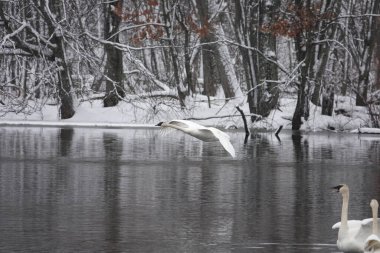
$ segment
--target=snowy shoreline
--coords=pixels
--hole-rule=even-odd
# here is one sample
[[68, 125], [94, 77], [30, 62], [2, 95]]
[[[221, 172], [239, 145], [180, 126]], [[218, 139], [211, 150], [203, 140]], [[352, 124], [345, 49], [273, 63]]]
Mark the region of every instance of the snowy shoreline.
[[[141, 124], [121, 123], [99, 122], [77, 122], [55, 121], [50, 121], [28, 120], [0, 120], [0, 127], [14, 126], [27, 127], [64, 127], [77, 128], [75, 127], [82, 128], [103, 128], [120, 129], [124, 128], [128, 129], [135, 128], [157, 128], [156, 124]], [[380, 129], [376, 128], [361, 127], [361, 128], [354, 129], [349, 131], [335, 131], [325, 130], [321, 129], [321, 130], [317, 132], [326, 132], [339, 134], [340, 133], [365, 134], [380, 134]], [[284, 130], [287, 132], [289, 129]], [[272, 130], [267, 132], [273, 132]]]
[[54, 121], [34, 121], [28, 120], [24, 121], [20, 120], [10, 120], [4, 121], [0, 120], [0, 127], [7, 126], [20, 126], [43, 127], [80, 127], [85, 128], [83, 127], [92, 128], [156, 128], [156, 126], [151, 124], [142, 124], [110, 123], [88, 122], [76, 122]]
[[[63, 120], [59, 118], [58, 106], [45, 105], [41, 110], [32, 112], [28, 114], [10, 112], [0, 117], [0, 127], [9, 126], [52, 127], [115, 128], [154, 128], [158, 122], [179, 119], [193, 118], [197, 123], [207, 126], [213, 126], [222, 129], [236, 129], [243, 130], [243, 121], [239, 113], [236, 108], [236, 103], [215, 102], [211, 107], [205, 102], [198, 102], [188, 100], [189, 109], [183, 111], [171, 105], [161, 104], [159, 110], [157, 106], [153, 108], [149, 101], [136, 104], [121, 102], [118, 106], [112, 107], [103, 107], [102, 101], [83, 102], [78, 106], [75, 114], [72, 118]], [[310, 115], [308, 119], [304, 120], [300, 130], [305, 133], [312, 132], [380, 134], [380, 129], [370, 128], [368, 113], [365, 108], [354, 106], [351, 98], [343, 97], [338, 97], [334, 110], [343, 110], [350, 115], [337, 114], [335, 113], [331, 116], [321, 115], [321, 108], [310, 104]], [[248, 127], [254, 131], [273, 132], [281, 126], [283, 126], [283, 131], [287, 130], [291, 131], [291, 123], [293, 114], [295, 109], [296, 99], [292, 98], [281, 98], [279, 105], [279, 109], [272, 111], [269, 116], [258, 121], [248, 123]], [[241, 108], [247, 116], [250, 112], [246, 102]]]

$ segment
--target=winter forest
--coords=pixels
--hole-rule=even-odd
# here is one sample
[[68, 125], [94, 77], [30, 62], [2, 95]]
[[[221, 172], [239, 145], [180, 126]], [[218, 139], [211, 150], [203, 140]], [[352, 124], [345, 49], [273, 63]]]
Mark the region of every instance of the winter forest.
[[310, 104], [320, 107], [323, 115], [346, 112], [333, 110], [336, 96], [348, 96], [354, 98], [355, 106], [362, 106], [368, 109], [372, 127], [379, 127], [380, 75], [379, 76], [380, 44], [380, 0], [344, 1], [319, 0], [269, 0], [265, 1], [243, 0], [77, 0], [57, 1], [53, 0], [1, 0], [0, 8], [0, 116], [11, 112], [29, 114], [39, 110], [47, 104], [58, 104], [60, 119], [69, 119], [75, 114], [78, 104], [91, 100], [101, 100], [104, 107], [112, 107], [122, 103], [133, 103], [144, 100], [150, 103], [155, 111], [171, 109], [180, 111], [189, 109], [191, 98], [196, 94], [203, 94], [210, 107], [212, 100], [221, 95], [226, 103], [248, 103], [251, 122], [268, 116], [271, 110], [278, 108], [279, 99], [288, 96], [296, 98], [297, 102], [291, 121], [291, 129], [298, 130], [310, 113]]

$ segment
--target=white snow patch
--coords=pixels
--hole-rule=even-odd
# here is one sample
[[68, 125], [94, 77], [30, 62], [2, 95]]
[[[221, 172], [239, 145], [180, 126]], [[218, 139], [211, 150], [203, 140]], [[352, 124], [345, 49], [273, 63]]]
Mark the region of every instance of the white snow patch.
[[356, 133], [371, 134], [380, 134], [380, 129], [378, 128], [372, 128], [362, 127], [351, 131], [352, 133]]
[[[185, 102], [187, 109], [181, 111], [178, 101], [141, 99], [132, 103], [121, 101], [118, 106], [104, 108], [101, 100], [88, 101], [80, 103], [75, 114], [72, 118], [64, 120], [59, 119], [58, 106], [46, 105], [40, 110], [30, 115], [10, 113], [0, 117], [0, 125], [17, 125], [79, 127], [151, 127], [159, 122], [174, 119], [182, 119], [197, 118], [192, 120], [207, 126], [214, 126], [223, 127], [235, 126], [239, 128], [244, 128], [242, 118], [236, 108], [237, 101], [232, 100], [227, 103], [220, 92], [218, 97], [210, 97], [210, 106], [207, 96], [197, 94], [192, 96], [187, 97]], [[359, 127], [362, 133], [369, 131], [376, 132], [380, 131], [372, 128], [369, 130], [363, 126], [370, 126], [370, 121], [366, 107], [355, 107], [351, 98], [345, 97], [337, 97], [334, 109], [341, 108], [351, 112], [349, 117], [342, 114], [334, 114], [330, 116], [321, 115], [321, 108], [317, 107], [310, 103], [310, 117], [302, 123], [301, 130], [312, 131], [334, 130], [335, 131], [351, 131], [354, 133]], [[291, 129], [291, 121], [294, 113], [296, 102], [296, 98], [281, 98], [279, 105], [279, 109], [272, 111], [268, 117], [253, 123], [249, 123], [250, 128], [257, 129], [269, 130], [273, 131], [282, 125], [284, 129]], [[250, 113], [247, 101], [239, 106], [246, 115]], [[250, 117], [247, 115], [247, 121], [250, 122]], [[2, 105], [0, 105], [0, 111], [2, 111]], [[228, 115], [232, 117], [223, 117]]]

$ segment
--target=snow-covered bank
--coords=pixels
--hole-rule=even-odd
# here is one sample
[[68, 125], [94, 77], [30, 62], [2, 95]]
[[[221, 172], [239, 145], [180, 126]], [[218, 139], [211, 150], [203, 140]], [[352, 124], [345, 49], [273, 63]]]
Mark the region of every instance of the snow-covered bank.
[[378, 128], [360, 128], [350, 131], [353, 133], [368, 134], [380, 134], [380, 129]]
[[9, 120], [11, 121], [4, 120], [0, 120], [0, 126], [25, 126], [48, 127], [88, 127], [111, 128], [150, 128], [155, 127], [155, 125], [147, 124], [134, 124], [112, 123], [106, 123], [86, 122], [78, 122], [56, 121], [48, 121], [28, 120], [22, 120], [24, 121], [18, 120]]
[[[187, 100], [188, 109], [181, 111], [175, 101], [158, 102], [145, 100], [133, 103], [120, 102], [118, 106], [103, 108], [101, 100], [82, 102], [77, 109], [76, 114], [72, 118], [65, 120], [59, 120], [58, 106], [45, 105], [42, 110], [29, 115], [22, 114], [8, 113], [4, 116], [0, 118], [0, 125], [60, 126], [61, 127], [94, 127], [115, 128], [138, 127], [152, 127], [159, 122], [174, 119], [184, 119], [195, 118], [198, 123], [209, 126], [215, 126], [223, 128], [235, 127], [242, 128], [243, 124], [240, 114], [237, 110], [234, 101], [226, 102], [222, 99], [212, 99], [210, 109], [207, 100], [204, 96], [197, 96]], [[332, 116], [321, 115], [321, 108], [310, 104], [310, 115], [307, 121], [304, 122], [300, 130], [307, 131], [322, 131], [326, 130], [341, 131], [350, 131], [354, 133], [360, 128], [362, 133], [378, 133], [380, 130], [373, 130], [363, 127], [369, 127], [369, 119], [366, 108], [353, 106], [353, 102], [349, 98], [343, 97], [336, 98], [335, 111], [344, 111], [345, 113], [336, 113]], [[281, 98], [279, 110], [273, 110], [269, 116], [260, 121], [249, 124], [251, 129], [271, 130], [273, 131], [282, 125], [284, 129], [291, 129], [291, 121], [294, 111], [296, 100], [292, 98]], [[247, 114], [249, 114], [248, 104], [238, 105]]]

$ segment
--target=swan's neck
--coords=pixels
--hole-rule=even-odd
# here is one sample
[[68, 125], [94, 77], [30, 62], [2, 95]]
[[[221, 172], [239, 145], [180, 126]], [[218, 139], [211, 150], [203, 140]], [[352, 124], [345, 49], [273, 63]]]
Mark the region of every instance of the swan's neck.
[[342, 194], [343, 199], [341, 215], [341, 228], [346, 229], [348, 228], [348, 207], [349, 197], [349, 193], [347, 192]]
[[376, 207], [374, 207], [372, 208], [373, 222], [373, 234], [377, 234], [378, 232], [378, 211]]

